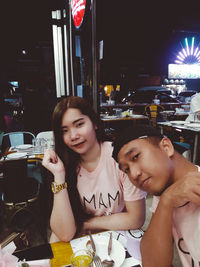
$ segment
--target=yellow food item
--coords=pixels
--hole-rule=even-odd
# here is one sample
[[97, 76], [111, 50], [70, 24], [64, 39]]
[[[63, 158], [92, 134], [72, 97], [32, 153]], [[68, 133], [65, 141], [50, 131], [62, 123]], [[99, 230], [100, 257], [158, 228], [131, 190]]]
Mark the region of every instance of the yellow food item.
[[80, 256], [76, 256], [72, 261], [72, 265], [73, 264], [78, 267], [85, 267], [90, 266], [88, 265], [92, 262], [92, 258], [88, 255], [78, 255]]

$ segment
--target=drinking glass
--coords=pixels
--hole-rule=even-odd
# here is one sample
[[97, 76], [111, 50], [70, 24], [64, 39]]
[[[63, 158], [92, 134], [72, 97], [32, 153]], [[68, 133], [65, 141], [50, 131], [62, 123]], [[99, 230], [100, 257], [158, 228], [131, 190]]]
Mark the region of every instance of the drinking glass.
[[47, 141], [43, 138], [36, 138], [32, 140], [33, 149], [34, 153], [39, 154], [40, 152], [42, 155], [47, 147]]
[[88, 250], [87, 250], [81, 249], [83, 250], [79, 250], [75, 252], [74, 253], [71, 258], [71, 266], [74, 267], [92, 267], [93, 257], [92, 253]]

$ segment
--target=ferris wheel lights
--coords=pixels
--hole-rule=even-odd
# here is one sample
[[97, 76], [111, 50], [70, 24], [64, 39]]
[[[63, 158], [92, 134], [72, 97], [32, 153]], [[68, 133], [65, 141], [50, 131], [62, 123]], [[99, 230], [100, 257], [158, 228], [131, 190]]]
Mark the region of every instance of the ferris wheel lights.
[[183, 62], [178, 60], [175, 60], [175, 63], [180, 64], [184, 63]]
[[181, 51], [180, 50], [179, 55], [183, 60], [185, 57]]
[[187, 37], [184, 39], [185, 43], [185, 47], [182, 46], [182, 50], [178, 52], [177, 56], [176, 57], [176, 61], [174, 61], [178, 64], [193, 64], [198, 63], [199, 65], [200, 53], [200, 48], [199, 46], [195, 46], [195, 37], [192, 37], [190, 42]]
[[182, 50], [185, 56], [186, 58], [187, 56], [187, 54], [184, 48]]
[[196, 57], [197, 59], [200, 54], [200, 51], [198, 51], [197, 55], [196, 53]]
[[181, 51], [180, 50], [179, 54], [182, 58], [186, 58], [185, 57]]
[[193, 55], [194, 47], [194, 37], [192, 37], [192, 41], [191, 50], [191, 55]]
[[194, 55], [195, 57], [197, 53], [199, 48], [197, 47], [195, 50]]
[[188, 39], [186, 37], [185, 39], [186, 46], [187, 56], [189, 56], [190, 55], [188, 43]]
[[177, 54], [177, 58], [181, 61], [183, 62], [183, 58], [178, 55]]

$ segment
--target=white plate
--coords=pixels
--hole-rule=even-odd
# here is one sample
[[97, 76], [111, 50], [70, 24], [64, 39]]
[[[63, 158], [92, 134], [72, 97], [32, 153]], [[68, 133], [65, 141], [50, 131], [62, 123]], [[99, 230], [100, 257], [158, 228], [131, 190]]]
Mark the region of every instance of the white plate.
[[11, 159], [22, 158], [28, 155], [26, 154], [28, 153], [21, 153], [15, 152], [17, 153], [12, 153], [7, 155], [7, 159]]
[[134, 114], [130, 115], [130, 117], [135, 118], [141, 118], [145, 116], [143, 115], [137, 114]]
[[200, 128], [200, 123], [188, 123], [184, 125], [188, 126], [187, 127]]
[[[107, 247], [108, 249], [109, 236], [97, 236], [93, 235], [93, 238], [95, 243], [96, 249], [96, 254], [101, 258], [101, 262], [102, 261], [108, 258], [108, 252]], [[114, 267], [118, 267], [121, 266], [125, 259], [125, 250], [123, 246], [122, 246], [120, 242], [113, 238], [112, 243], [111, 257], [114, 261], [115, 262]], [[87, 240], [83, 239], [76, 247], [76, 250], [85, 249], [87, 249], [86, 244], [88, 242], [89, 238], [89, 236]]]
[[187, 122], [183, 121], [168, 121], [172, 124], [181, 125], [183, 125]]
[[33, 147], [33, 145], [29, 144], [22, 144], [24, 145], [19, 145], [15, 147], [18, 149], [28, 149]]
[[113, 115], [109, 115], [111, 116], [108, 115], [102, 118], [105, 119], [110, 119], [117, 118], [117, 116]]

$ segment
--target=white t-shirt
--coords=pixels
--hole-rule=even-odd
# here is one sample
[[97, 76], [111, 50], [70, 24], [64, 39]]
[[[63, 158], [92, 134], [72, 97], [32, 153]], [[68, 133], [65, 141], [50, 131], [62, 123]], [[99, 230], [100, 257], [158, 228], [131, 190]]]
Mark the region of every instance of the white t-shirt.
[[[182, 207], [174, 209], [173, 218], [173, 236], [183, 267], [199, 267], [200, 259], [200, 206], [193, 203], [189, 203]], [[159, 202], [159, 197], [154, 196], [151, 209], [152, 212], [156, 212], [155, 211]], [[198, 167], [198, 171], [200, 171], [200, 167]]]
[[88, 172], [85, 168], [81, 167], [78, 176], [77, 188], [79, 192], [83, 206], [85, 206], [86, 210], [91, 213], [97, 216], [103, 215], [107, 215], [115, 213], [120, 212], [124, 209], [125, 205], [124, 201], [135, 201], [146, 197], [146, 193], [135, 187], [130, 181], [127, 175], [120, 170], [116, 161], [112, 158], [112, 154], [113, 148], [111, 142], [105, 142], [101, 144], [101, 154], [98, 165], [94, 171]]
[[187, 118], [186, 117], [186, 121], [193, 121], [194, 119], [194, 113], [198, 111], [200, 111], [200, 93], [196, 93], [198, 94], [193, 95], [191, 100], [190, 107], [190, 112]]

